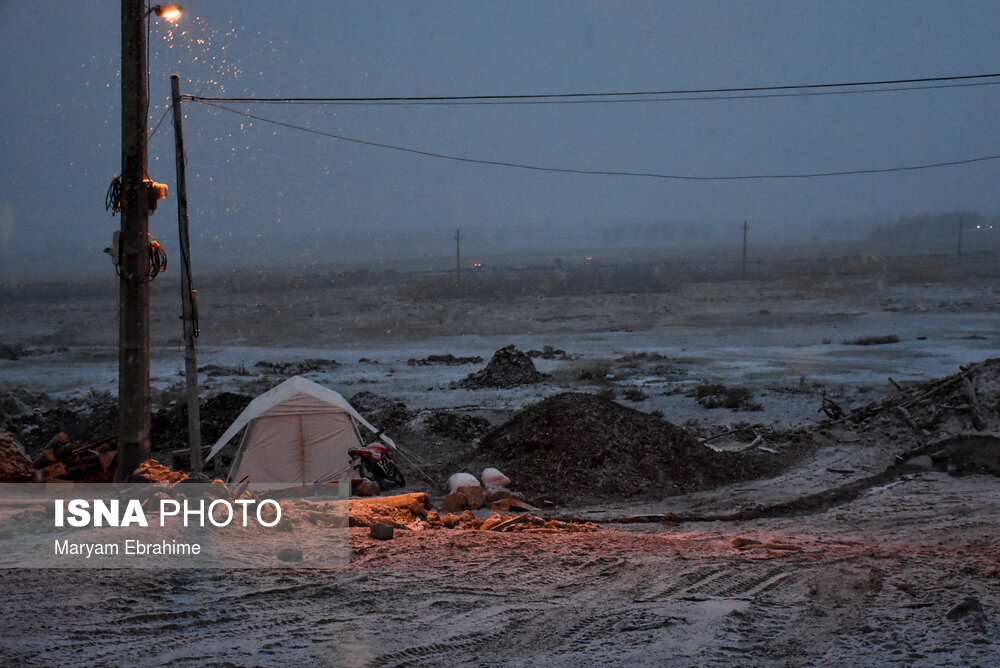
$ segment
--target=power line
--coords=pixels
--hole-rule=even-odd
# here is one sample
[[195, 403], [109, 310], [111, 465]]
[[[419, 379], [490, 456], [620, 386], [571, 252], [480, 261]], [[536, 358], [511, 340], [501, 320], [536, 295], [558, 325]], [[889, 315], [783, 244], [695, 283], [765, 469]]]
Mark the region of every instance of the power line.
[[[503, 101], [522, 103], [544, 100], [550, 103], [560, 100], [567, 100], [591, 98], [644, 98], [656, 96], [701, 95], [774, 92], [781, 91], [801, 91], [796, 93], [786, 93], [786, 96], [804, 96], [817, 89], [854, 88], [877, 86], [911, 86], [915, 84], [941, 84], [959, 81], [977, 81], [1000, 78], [1000, 73], [887, 80], [768, 86], [664, 90], [650, 91], [561, 93], [497, 95], [358, 97], [297, 97], [265, 98], [243, 97], [214, 97], [187, 95], [181, 97], [194, 101], [208, 102], [271, 103], [320, 103], [324, 104], [341, 103], [386, 103], [497, 102]], [[898, 88], [888, 88], [860, 92], [886, 92], [904, 89]], [[946, 85], [919, 87], [927, 88], [950, 87]], [[985, 83], [993, 86], [1000, 81]]]
[[502, 161], [469, 158], [352, 138], [292, 124], [233, 109], [198, 98], [189, 98], [194, 101], [241, 116], [277, 126], [300, 131], [336, 140], [374, 147], [399, 151], [423, 156], [467, 163], [498, 166], [545, 172], [609, 176], [636, 177], [677, 180], [704, 181], [759, 180], [799, 179], [912, 171], [1000, 160], [1000, 155], [992, 155], [966, 159], [911, 166], [792, 174], [777, 174], [702, 176], [607, 170], [593, 170], [549, 167]]
[[972, 83], [918, 86], [873, 89], [787, 93], [742, 94], [689, 96], [598, 99], [526, 100], [477, 100], [455, 101], [323, 101], [312, 99], [209, 98], [189, 95], [187, 99], [194, 101], [228, 101], [248, 103], [303, 105], [344, 106], [501, 106], [622, 104], [670, 102], [730, 100], [832, 96], [962, 88], [993, 86], [1000, 85], [1000, 81]]

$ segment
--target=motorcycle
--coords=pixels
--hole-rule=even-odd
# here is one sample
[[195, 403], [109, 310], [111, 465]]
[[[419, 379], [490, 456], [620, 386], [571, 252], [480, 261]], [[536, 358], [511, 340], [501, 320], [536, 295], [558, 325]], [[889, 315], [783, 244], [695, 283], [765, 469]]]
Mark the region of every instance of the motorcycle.
[[391, 459], [387, 449], [383, 444], [375, 442], [361, 448], [354, 448], [347, 451], [352, 458], [352, 465], [361, 475], [373, 479], [381, 489], [388, 489], [405, 486], [405, 480], [400, 470]]

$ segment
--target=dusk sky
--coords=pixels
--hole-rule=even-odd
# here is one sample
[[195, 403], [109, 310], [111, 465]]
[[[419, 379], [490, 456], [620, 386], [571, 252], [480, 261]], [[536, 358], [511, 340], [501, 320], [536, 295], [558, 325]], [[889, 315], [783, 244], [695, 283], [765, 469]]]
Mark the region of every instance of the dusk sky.
[[[184, 93], [206, 96], [303, 97], [463, 96], [716, 89], [975, 75], [1000, 72], [997, 44], [998, 2], [645, 2], [578, 0], [562, 2], [188, 2], [180, 22], [150, 21], [150, 130], [168, 111], [170, 73], [179, 73]], [[695, 181], [556, 173], [452, 161], [337, 140], [259, 121], [202, 104], [184, 103], [193, 260], [197, 272], [229, 266], [362, 262], [451, 254], [455, 228], [462, 228], [468, 254], [539, 248], [588, 248], [619, 235], [623, 243], [636, 243], [627, 232], [669, 225], [687, 237], [723, 235], [746, 221], [761, 234], [799, 242], [908, 215], [963, 210], [1000, 214], [1000, 160], [917, 171], [794, 180]], [[591, 104], [385, 105], [225, 105], [230, 109], [353, 139], [466, 158], [566, 169], [709, 176], [793, 174], [912, 166], [1000, 155], [999, 78], [956, 87], [881, 93], [715, 100], [652, 100]], [[0, 38], [3, 130], [0, 136], [0, 282], [81, 274], [97, 277], [113, 271], [104, 249], [120, 222], [104, 210], [105, 191], [120, 168], [120, 5], [115, 2], [0, 1]], [[150, 219], [150, 228], [176, 263], [177, 229], [172, 127], [168, 115], [150, 141], [149, 176], [170, 186], [171, 195]]]

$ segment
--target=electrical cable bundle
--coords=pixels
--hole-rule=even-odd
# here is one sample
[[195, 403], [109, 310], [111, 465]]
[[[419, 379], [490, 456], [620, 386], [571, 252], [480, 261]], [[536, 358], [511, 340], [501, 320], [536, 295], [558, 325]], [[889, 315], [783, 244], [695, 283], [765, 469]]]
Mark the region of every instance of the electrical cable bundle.
[[166, 271], [167, 265], [167, 254], [164, 248], [150, 235], [149, 247], [149, 267], [148, 271], [150, 280], [154, 279], [159, 273]]
[[116, 175], [109, 186], [106, 196], [106, 210], [111, 211], [113, 216], [121, 211], [121, 180], [120, 176]]

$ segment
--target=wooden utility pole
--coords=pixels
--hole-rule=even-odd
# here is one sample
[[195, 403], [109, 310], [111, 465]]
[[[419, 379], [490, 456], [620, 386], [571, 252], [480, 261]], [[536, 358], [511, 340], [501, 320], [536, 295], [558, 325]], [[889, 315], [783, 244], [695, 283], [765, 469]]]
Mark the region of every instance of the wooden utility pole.
[[747, 258], [747, 248], [748, 226], [747, 221], [744, 221], [743, 226], [742, 262], [742, 271], [741, 276], [744, 280], [746, 278]]
[[119, 307], [119, 431], [116, 481], [127, 481], [140, 463], [150, 456], [149, 332], [149, 284], [148, 197], [145, 182], [147, 163], [147, 118], [148, 110], [145, 9], [145, 0], [122, 0], [121, 49], [122, 155], [121, 178], [121, 213]]
[[187, 407], [190, 456], [190, 471], [202, 472], [202, 460], [198, 387], [196, 338], [198, 334], [196, 303], [196, 292], [193, 288], [190, 255], [190, 247], [182, 125], [181, 101], [178, 74], [171, 75], [171, 89], [175, 144], [176, 181], [178, 204], [179, 247], [181, 258], [181, 280], [183, 329], [185, 344], [185, 374], [187, 394]]
[[455, 238], [456, 244], [456, 286], [460, 292], [461, 287], [461, 267], [460, 250], [461, 232], [460, 228], [456, 230]]

